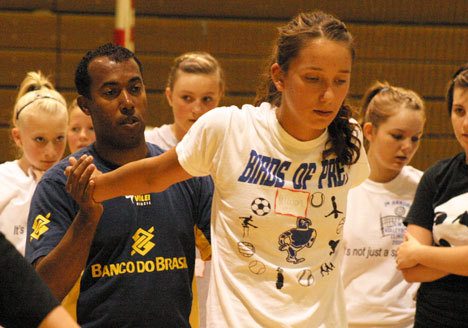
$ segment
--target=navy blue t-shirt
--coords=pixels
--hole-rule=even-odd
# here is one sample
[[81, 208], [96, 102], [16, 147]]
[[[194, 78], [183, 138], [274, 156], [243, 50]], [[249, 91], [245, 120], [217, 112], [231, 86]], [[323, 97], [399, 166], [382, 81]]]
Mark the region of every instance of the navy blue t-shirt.
[[[432, 232], [435, 246], [446, 247], [467, 245], [468, 237], [468, 168], [466, 161], [465, 153], [461, 153], [452, 158], [440, 161], [427, 170], [419, 183], [413, 203], [405, 220], [405, 224], [413, 224], [424, 228]], [[468, 277], [451, 274], [434, 281], [421, 283], [417, 297], [415, 327], [459, 327], [466, 326], [468, 319]]]
[[[191, 179], [171, 186], [164, 192], [119, 197], [103, 202], [104, 212], [97, 227], [85, 268], [80, 281], [76, 309], [78, 322], [84, 327], [189, 327], [189, 317], [192, 299], [191, 285], [194, 271], [195, 253], [195, 238], [202, 238], [196, 242], [208, 245], [210, 238], [209, 229], [211, 201], [213, 189], [211, 179], [205, 177]], [[63, 172], [68, 164], [68, 159], [64, 159], [45, 174], [39, 183], [32, 199], [28, 223], [28, 240], [26, 248], [26, 257], [31, 263], [48, 254], [60, 241], [71, 224], [79, 209], [76, 203], [65, 189], [66, 177]], [[83, 154], [92, 154], [97, 169], [105, 173], [118, 167], [100, 158], [92, 145], [74, 154], [77, 159]], [[162, 153], [161, 148], [147, 143], [149, 156], [156, 156]], [[196, 228], [203, 233], [193, 233]]]

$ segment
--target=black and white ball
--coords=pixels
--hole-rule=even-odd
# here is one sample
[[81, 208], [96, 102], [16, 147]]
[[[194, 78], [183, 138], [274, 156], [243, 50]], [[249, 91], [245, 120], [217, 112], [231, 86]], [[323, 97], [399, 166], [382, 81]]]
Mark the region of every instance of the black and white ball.
[[253, 212], [254, 213], [259, 216], [263, 216], [267, 215], [270, 211], [271, 210], [271, 206], [269, 202], [266, 199], [262, 198], [259, 197], [259, 198], [254, 199], [252, 203], [251, 204], [251, 208]]

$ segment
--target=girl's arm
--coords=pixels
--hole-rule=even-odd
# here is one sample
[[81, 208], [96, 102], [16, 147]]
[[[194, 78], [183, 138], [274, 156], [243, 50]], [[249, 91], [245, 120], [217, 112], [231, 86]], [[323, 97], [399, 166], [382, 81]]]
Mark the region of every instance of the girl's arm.
[[[98, 202], [124, 195], [138, 195], [153, 192], [161, 192], [173, 184], [193, 177], [183, 169], [178, 160], [175, 148], [174, 148], [156, 157], [147, 158], [129, 163], [113, 171], [92, 178], [95, 186], [94, 188], [93, 199]], [[84, 155], [72, 166], [67, 168], [68, 184], [72, 186], [78, 184], [82, 177], [78, 172], [84, 171], [80, 166], [89, 164]]]
[[407, 233], [405, 242], [400, 247], [398, 253], [401, 260], [398, 264], [401, 268], [408, 264], [410, 267], [413, 262], [431, 268], [439, 270], [443, 270], [453, 274], [468, 276], [468, 261], [465, 260], [468, 258], [468, 246], [446, 247], [439, 247], [424, 245], [418, 242], [411, 234]]
[[[408, 282], [428, 282], [437, 280], [449, 274], [446, 270], [442, 270], [435, 268], [433, 268], [417, 262], [413, 259], [409, 257], [408, 253], [402, 251], [404, 242], [398, 251], [397, 260], [397, 267], [401, 270], [404, 277]], [[407, 230], [407, 232], [413, 236], [420, 244], [429, 246], [433, 244], [432, 232], [422, 227], [413, 224], [409, 224]]]

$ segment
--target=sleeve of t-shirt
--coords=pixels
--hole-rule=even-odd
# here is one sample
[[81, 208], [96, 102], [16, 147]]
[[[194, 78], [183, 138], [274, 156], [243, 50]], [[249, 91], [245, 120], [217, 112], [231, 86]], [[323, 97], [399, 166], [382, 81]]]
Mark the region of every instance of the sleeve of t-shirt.
[[34, 269], [15, 248], [11, 243], [6, 240], [4, 235], [0, 233], [0, 284], [1, 288], [0, 297], [0, 324], [6, 327], [37, 327], [50, 311], [51, 311], [60, 304], [54, 297], [43, 281], [39, 278]]
[[427, 170], [423, 175], [418, 185], [413, 202], [408, 213], [404, 222], [405, 225], [412, 224], [425, 228], [432, 231], [434, 215], [433, 201], [437, 187], [434, 182], [432, 176], [433, 178], [432, 170]]
[[199, 177], [200, 183], [200, 191], [198, 195], [198, 215], [196, 225], [195, 234], [195, 238], [196, 246], [200, 252], [202, 260], [207, 260], [211, 258], [211, 237], [210, 233], [211, 211], [212, 199], [214, 188], [213, 183], [211, 177]]
[[222, 142], [227, 132], [233, 108], [234, 107], [220, 107], [212, 110], [201, 116], [194, 124], [183, 138], [176, 146], [176, 150], [179, 162], [184, 169], [192, 176], [206, 176], [213, 172], [213, 165], [215, 157], [219, 153], [222, 146]]
[[[363, 141], [363, 136], [362, 131], [360, 127], [356, 126], [354, 133], [358, 138], [360, 142], [360, 155], [358, 161], [350, 167], [349, 175], [351, 187], [355, 187], [360, 184], [367, 179], [370, 173], [370, 169], [366, 152]], [[351, 118], [349, 122], [357, 124], [357, 121]]]
[[66, 191], [64, 186], [61, 182], [50, 179], [42, 179], [39, 183], [32, 198], [28, 221], [26, 247], [26, 252], [25, 256], [30, 263], [34, 263], [38, 258], [47, 255], [59, 243], [71, 224], [78, 210], [78, 206], [69, 195]]

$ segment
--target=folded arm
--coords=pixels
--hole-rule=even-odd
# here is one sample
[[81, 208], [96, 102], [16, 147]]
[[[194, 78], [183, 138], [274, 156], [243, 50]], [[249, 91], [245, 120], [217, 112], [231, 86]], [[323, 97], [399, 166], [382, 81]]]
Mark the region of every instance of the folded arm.
[[397, 267], [401, 270], [404, 277], [408, 282], [427, 282], [434, 281], [450, 274], [444, 269], [430, 267], [419, 262], [413, 257], [414, 253], [411, 247], [416, 242], [420, 245], [424, 245], [429, 247], [433, 243], [432, 232], [422, 227], [411, 224], [408, 227], [407, 231], [411, 239], [410, 241], [406, 241], [401, 244], [398, 250], [397, 261]]

